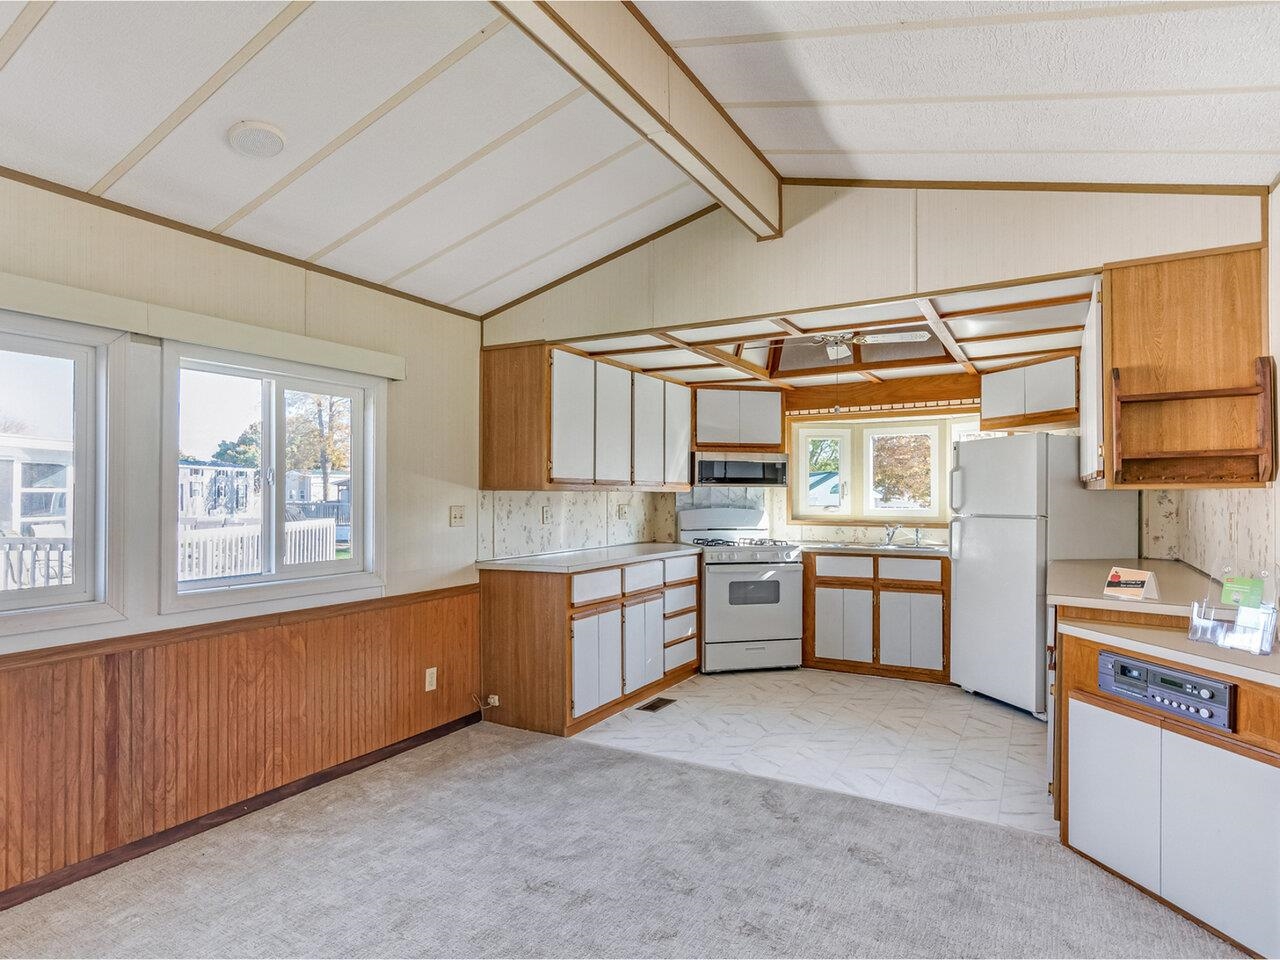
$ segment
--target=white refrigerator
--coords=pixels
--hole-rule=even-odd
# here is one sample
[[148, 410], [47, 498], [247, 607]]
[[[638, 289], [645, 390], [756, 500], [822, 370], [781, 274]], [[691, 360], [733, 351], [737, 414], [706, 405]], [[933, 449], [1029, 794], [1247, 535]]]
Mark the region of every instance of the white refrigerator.
[[1138, 557], [1139, 509], [1136, 491], [1088, 491], [1079, 481], [1079, 441], [1077, 437], [1030, 433], [955, 443], [950, 478], [952, 583], [950, 669], [951, 682], [1039, 715], [1046, 713], [1046, 568], [1050, 560]]

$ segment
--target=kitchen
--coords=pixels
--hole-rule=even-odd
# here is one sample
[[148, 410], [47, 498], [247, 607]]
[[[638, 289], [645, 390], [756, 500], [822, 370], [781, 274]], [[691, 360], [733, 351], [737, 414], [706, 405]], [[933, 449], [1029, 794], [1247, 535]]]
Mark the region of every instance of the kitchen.
[[0, 498], [0, 956], [1280, 956], [1280, 655], [1274, 652], [1280, 549], [1274, 355], [1280, 331], [1279, 4], [557, 1], [1, 3], [0, 12]]

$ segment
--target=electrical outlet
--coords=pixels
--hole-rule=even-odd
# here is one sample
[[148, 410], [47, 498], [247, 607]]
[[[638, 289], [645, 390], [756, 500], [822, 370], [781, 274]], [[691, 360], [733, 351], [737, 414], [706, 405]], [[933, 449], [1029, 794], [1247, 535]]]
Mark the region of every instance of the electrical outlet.
[[541, 523], [546, 526], [552, 522], [552, 508], [548, 505], [544, 505], [541, 509]]
[[499, 696], [495, 694], [490, 694], [487, 698], [486, 706], [491, 707], [496, 707], [500, 705], [499, 700]]
[[437, 667], [426, 668], [425, 675], [425, 691], [429, 692], [434, 691], [437, 687]]
[[449, 509], [449, 527], [460, 527], [464, 526], [465, 511], [463, 505], [452, 505]]
[[624, 503], [618, 503], [616, 506], [616, 513], [617, 519], [622, 520], [627, 519], [628, 513], [628, 504]]

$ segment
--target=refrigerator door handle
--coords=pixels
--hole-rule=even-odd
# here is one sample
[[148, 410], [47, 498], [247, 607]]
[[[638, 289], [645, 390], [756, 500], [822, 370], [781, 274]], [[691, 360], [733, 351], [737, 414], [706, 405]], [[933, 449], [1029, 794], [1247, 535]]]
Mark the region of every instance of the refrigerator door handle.
[[963, 505], [963, 488], [960, 465], [956, 464], [949, 472], [949, 488], [951, 504], [950, 504], [952, 511], [958, 511]]
[[959, 533], [962, 518], [958, 517], [953, 517], [949, 522], [949, 558], [954, 561], [958, 559], [958, 551], [960, 538]]

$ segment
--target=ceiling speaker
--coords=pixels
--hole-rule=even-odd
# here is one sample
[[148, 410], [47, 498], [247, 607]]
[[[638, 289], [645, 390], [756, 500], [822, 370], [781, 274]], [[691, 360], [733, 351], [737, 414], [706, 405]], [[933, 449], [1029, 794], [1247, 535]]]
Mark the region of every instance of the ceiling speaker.
[[264, 159], [276, 156], [284, 149], [285, 141], [283, 133], [277, 128], [264, 122], [247, 120], [235, 123], [228, 129], [227, 138], [229, 143], [235, 151], [245, 156], [257, 159]]

